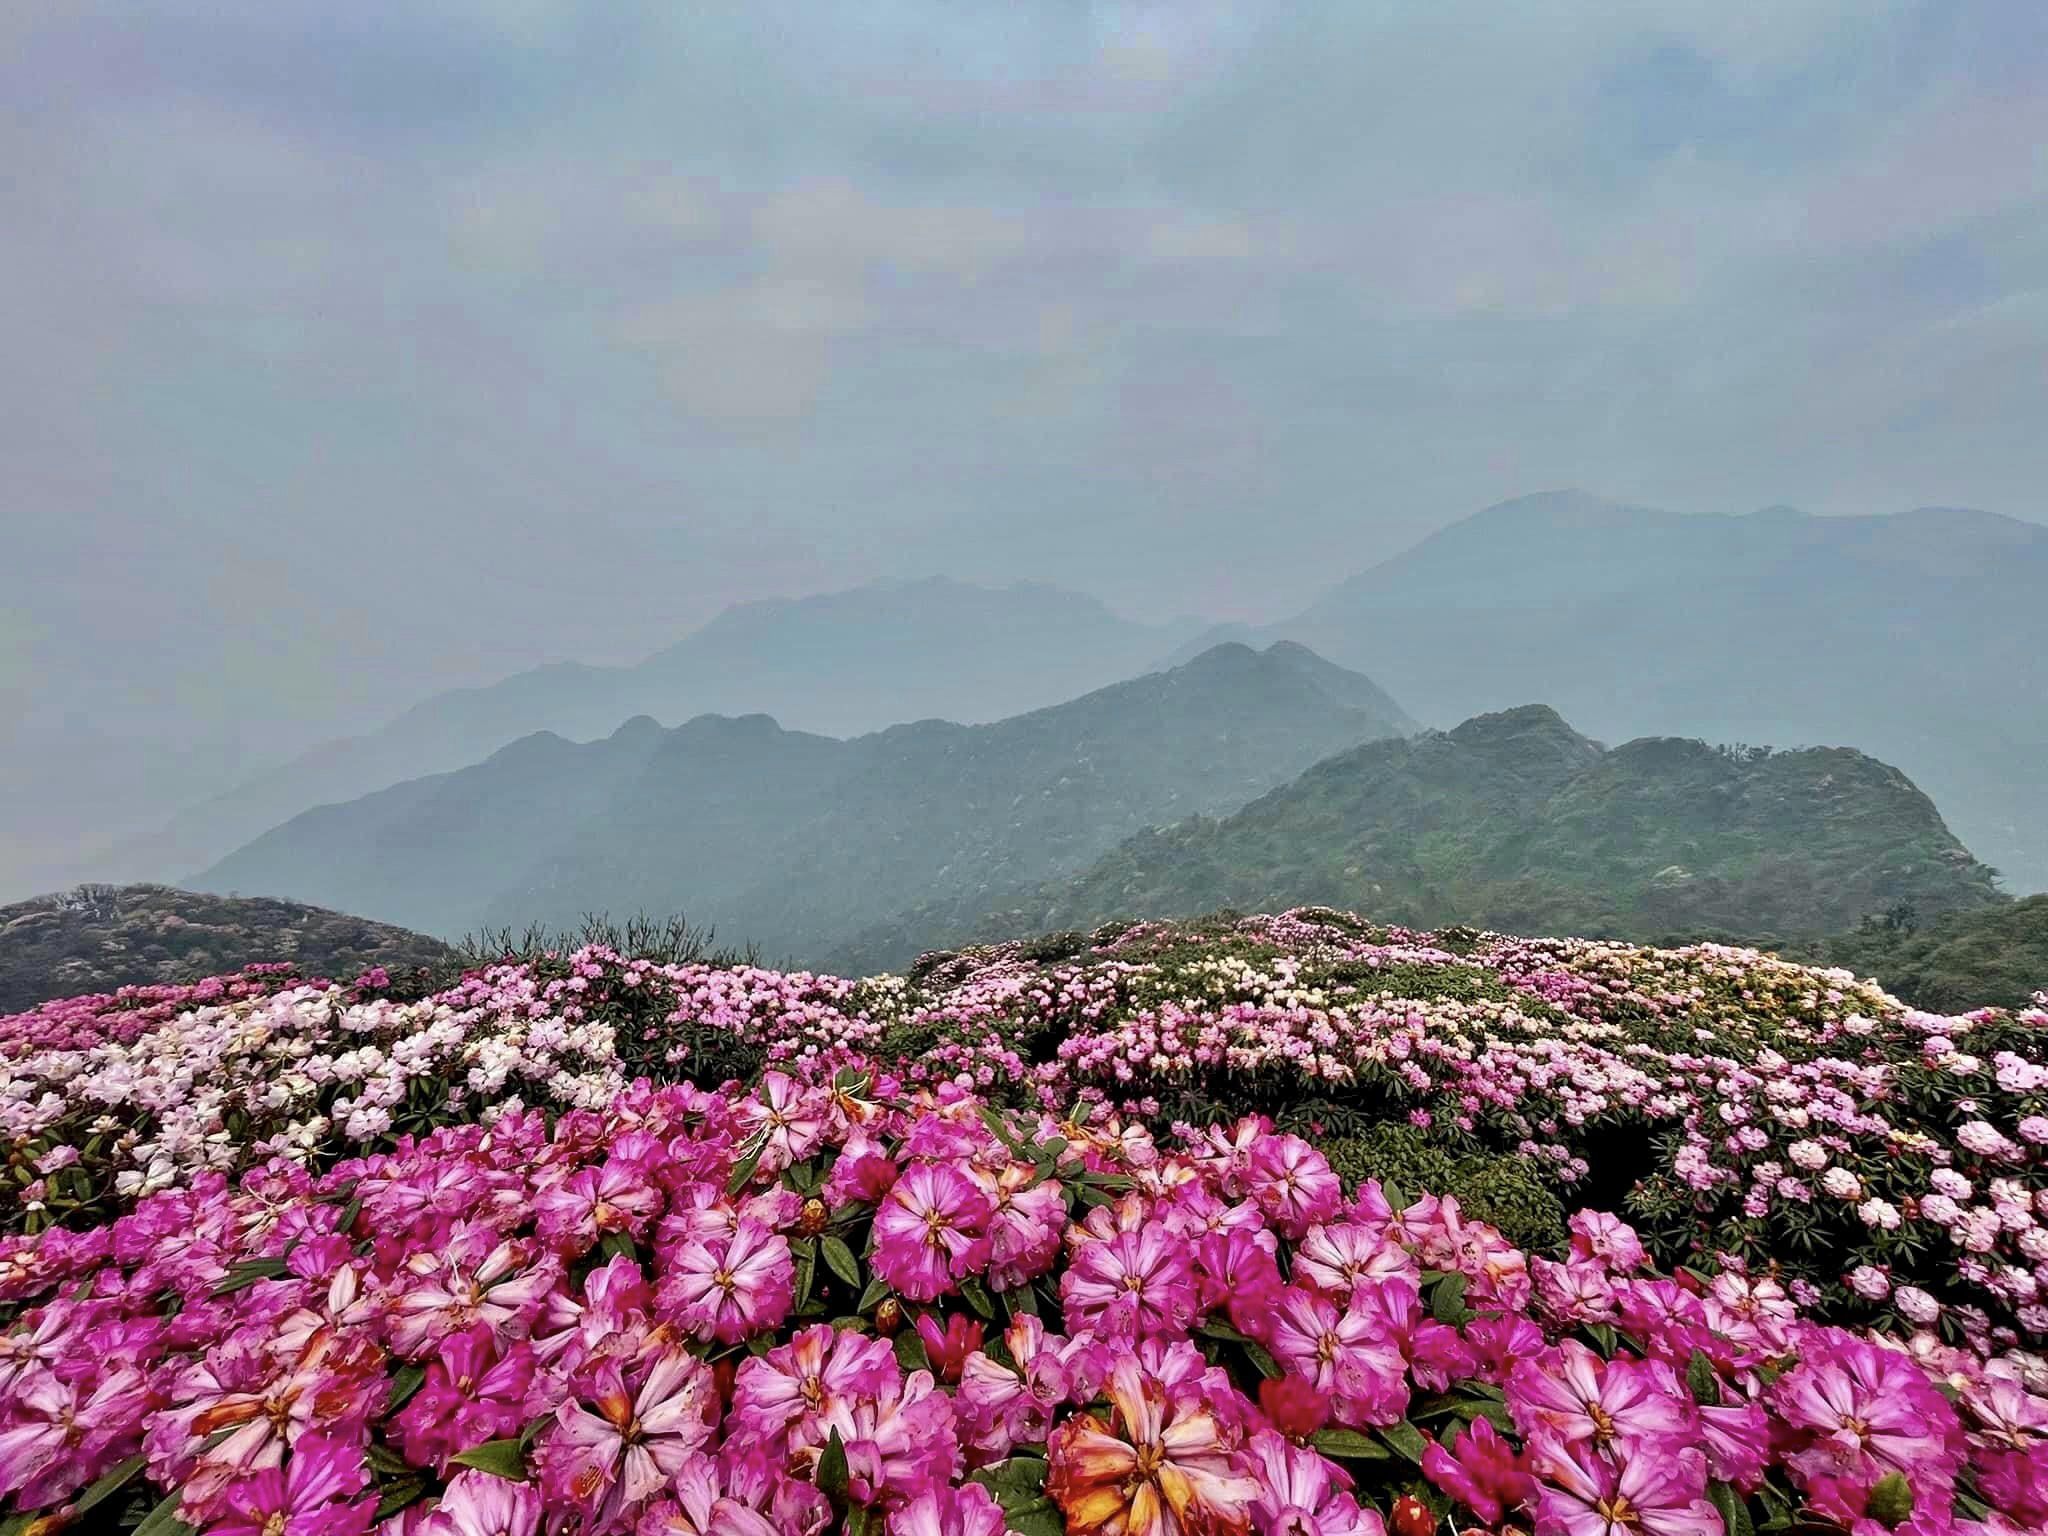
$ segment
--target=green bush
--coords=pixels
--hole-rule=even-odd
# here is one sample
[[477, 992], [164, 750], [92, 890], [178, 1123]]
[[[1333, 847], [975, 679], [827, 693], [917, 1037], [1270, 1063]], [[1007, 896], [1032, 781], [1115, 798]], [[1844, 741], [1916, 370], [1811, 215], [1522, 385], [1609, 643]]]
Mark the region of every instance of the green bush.
[[1428, 1131], [1397, 1122], [1385, 1122], [1361, 1133], [1324, 1142], [1320, 1149], [1349, 1187], [1375, 1178], [1412, 1198], [1424, 1192], [1455, 1196], [1466, 1215], [1496, 1227], [1506, 1238], [1533, 1253], [1553, 1254], [1568, 1240], [1565, 1207], [1536, 1169], [1523, 1159], [1462, 1146]]

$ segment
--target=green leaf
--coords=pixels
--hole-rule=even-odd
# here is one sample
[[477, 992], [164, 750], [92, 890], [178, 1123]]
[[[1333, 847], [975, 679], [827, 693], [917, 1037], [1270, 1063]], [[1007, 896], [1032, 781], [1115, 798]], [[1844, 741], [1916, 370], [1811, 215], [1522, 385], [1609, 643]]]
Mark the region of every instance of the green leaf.
[[1048, 1466], [1045, 1460], [1032, 1456], [1018, 1455], [969, 1475], [969, 1481], [983, 1484], [1004, 1512], [1006, 1528], [1023, 1536], [1064, 1536], [1065, 1526], [1063, 1512], [1042, 1492]]
[[794, 1266], [794, 1289], [793, 1310], [799, 1313], [803, 1311], [810, 1298], [814, 1283], [816, 1266], [814, 1257], [808, 1253], [797, 1255]]
[[896, 1358], [902, 1368], [907, 1372], [930, 1369], [930, 1362], [920, 1335], [913, 1329], [907, 1327], [894, 1337], [893, 1346]]
[[74, 1516], [81, 1515], [104, 1501], [123, 1488], [144, 1465], [145, 1457], [138, 1454], [122, 1460], [88, 1486], [80, 1496], [73, 1509]]
[[979, 1316], [986, 1320], [993, 1320], [995, 1313], [993, 1301], [982, 1282], [975, 1276], [965, 1276], [960, 1279], [959, 1284], [962, 1296]]
[[192, 1536], [194, 1528], [182, 1521], [177, 1513], [183, 1490], [174, 1490], [152, 1509], [137, 1526], [131, 1536]]
[[1586, 1332], [1594, 1339], [1604, 1357], [1612, 1358], [1617, 1346], [1617, 1333], [1611, 1325], [1603, 1323], [1586, 1324]]
[[1464, 1299], [1467, 1286], [1467, 1277], [1461, 1273], [1450, 1273], [1437, 1285], [1432, 1295], [1431, 1308], [1433, 1318], [1440, 1323], [1455, 1326], [1469, 1320], [1473, 1314]]
[[870, 1506], [860, 1505], [848, 1510], [845, 1527], [846, 1536], [870, 1536], [873, 1527], [875, 1511]]
[[1255, 1368], [1267, 1379], [1276, 1379], [1284, 1374], [1283, 1369], [1265, 1348], [1255, 1341], [1247, 1340], [1241, 1346]]
[[820, 1247], [827, 1266], [833, 1274], [850, 1287], [857, 1287], [861, 1284], [859, 1262], [848, 1245], [839, 1237], [828, 1233], [822, 1237]]
[[1237, 1343], [1249, 1342], [1248, 1336], [1228, 1324], [1216, 1319], [1209, 1319], [1198, 1324], [1194, 1331], [1206, 1337]]
[[394, 1412], [404, 1405], [423, 1385], [426, 1373], [425, 1367], [418, 1364], [406, 1364], [393, 1374], [387, 1412]]
[[21, 1536], [35, 1519], [39, 1518], [39, 1512], [23, 1512], [0, 1518], [0, 1536]]
[[878, 1276], [872, 1278], [862, 1293], [855, 1309], [862, 1313], [870, 1313], [889, 1293], [890, 1287], [886, 1281]]
[[849, 1484], [849, 1472], [846, 1451], [839, 1432], [835, 1427], [831, 1432], [826, 1446], [820, 1455], [815, 1477], [816, 1485], [836, 1506], [843, 1506], [847, 1496]]
[[1319, 1431], [1311, 1437], [1310, 1444], [1323, 1454], [1341, 1459], [1360, 1460], [1391, 1460], [1391, 1454], [1385, 1446], [1371, 1437], [1357, 1430], [1338, 1427]]
[[599, 1251], [607, 1260], [618, 1257], [633, 1259], [637, 1254], [636, 1246], [630, 1234], [622, 1232], [606, 1232], [601, 1236], [598, 1246]]
[[557, 1419], [555, 1413], [542, 1413], [530, 1421], [523, 1429], [517, 1442], [522, 1452], [527, 1448], [545, 1425]]
[[1754, 1527], [1744, 1499], [1740, 1492], [1727, 1482], [1715, 1481], [1708, 1486], [1709, 1498], [1721, 1516], [1726, 1536], [1754, 1536]]
[[525, 1477], [523, 1449], [520, 1439], [501, 1439], [488, 1442], [455, 1455], [450, 1460], [455, 1464], [474, 1468], [513, 1481], [523, 1481]]
[[378, 1502], [373, 1519], [380, 1522], [415, 1503], [424, 1495], [427, 1485], [423, 1477], [416, 1475], [387, 1486]]
[[1041, 1457], [1019, 1454], [971, 1473], [966, 1480], [986, 1486], [1000, 1503], [1005, 1493], [1029, 1497], [1042, 1492], [1048, 1470], [1048, 1462]]
[[1394, 1425], [1381, 1429], [1379, 1433], [1386, 1442], [1405, 1459], [1420, 1465], [1425, 1451], [1430, 1442], [1428, 1437], [1412, 1423], [1404, 1420]]
[[1711, 1360], [1701, 1349], [1695, 1348], [1692, 1352], [1686, 1374], [1687, 1385], [1696, 1402], [1705, 1406], [1718, 1406], [1721, 1400], [1718, 1374]]
[[245, 1261], [231, 1266], [223, 1279], [211, 1293], [214, 1298], [223, 1297], [248, 1288], [265, 1279], [278, 1277], [287, 1273], [287, 1262], [282, 1256]]
[[735, 1196], [748, 1184], [758, 1167], [766, 1150], [767, 1141], [764, 1135], [758, 1145], [737, 1164], [727, 1183], [726, 1190], [728, 1195]]
[[1027, 1315], [1036, 1316], [1040, 1314], [1036, 1298], [1030, 1285], [1026, 1284], [1000, 1293], [1010, 1316]]

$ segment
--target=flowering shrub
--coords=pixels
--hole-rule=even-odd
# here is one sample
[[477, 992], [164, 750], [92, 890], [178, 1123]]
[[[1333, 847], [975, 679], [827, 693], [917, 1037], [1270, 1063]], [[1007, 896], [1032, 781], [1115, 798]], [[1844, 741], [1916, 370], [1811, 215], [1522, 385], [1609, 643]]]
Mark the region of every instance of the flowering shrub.
[[[955, 1080], [1020, 1109], [1062, 1111], [1078, 1103], [1160, 1132], [1266, 1113], [1280, 1128], [1350, 1146], [1399, 1122], [1427, 1132], [1448, 1170], [1486, 1167], [1512, 1156], [1570, 1202], [1625, 1208], [1659, 1260], [1714, 1268], [1719, 1253], [1779, 1279], [1816, 1316], [1903, 1333], [1927, 1324], [1981, 1352], [2048, 1336], [2048, 1007], [1943, 1017], [1910, 1011], [1867, 982], [1717, 945], [1667, 951], [1611, 943], [1375, 929], [1341, 914], [1307, 910], [1228, 922], [1134, 927], [930, 957], [907, 975], [859, 980], [631, 958], [598, 946], [491, 967], [432, 997], [401, 1002], [370, 987], [223, 987], [177, 1003], [138, 996], [70, 1000], [0, 1021], [0, 1131], [11, 1147], [10, 1228], [105, 1221], [143, 1195], [280, 1156], [312, 1169], [502, 1107], [603, 1108], [634, 1078], [754, 1081], [764, 1069], [882, 1064], [916, 1085]], [[1538, 1243], [1557, 1220], [1518, 1193], [1517, 1235]]]
[[809, 1081], [772, 1071], [753, 1092], [629, 1083], [600, 1108], [501, 1109], [314, 1172], [286, 1159], [148, 1194], [111, 1223], [0, 1240], [0, 1493], [14, 1519], [228, 1536], [487, 1536], [562, 1533], [1018, 1536], [1421, 1536], [1443, 1524], [1559, 1536], [1713, 1536], [1748, 1525], [2013, 1536], [2048, 1522], [2048, 1362], [2020, 1351], [1961, 1351], [1925, 1330], [1893, 1339], [1818, 1324], [1767, 1274], [1660, 1274], [1623, 1221], [1582, 1210], [1558, 1259], [1530, 1255], [1435, 1195], [1395, 1208], [1377, 1183], [1350, 1192], [1308, 1143], [1251, 1119], [1162, 1141], [1112, 1117], [999, 1111], [959, 1086], [922, 1089], [844, 1069]]

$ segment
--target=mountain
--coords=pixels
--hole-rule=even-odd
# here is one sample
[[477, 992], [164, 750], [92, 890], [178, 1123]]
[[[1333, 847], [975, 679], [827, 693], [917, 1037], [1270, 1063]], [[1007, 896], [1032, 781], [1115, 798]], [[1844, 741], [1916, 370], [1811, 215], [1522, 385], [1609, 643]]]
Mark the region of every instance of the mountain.
[[236, 971], [253, 963], [290, 963], [304, 976], [347, 981], [377, 966], [397, 975], [422, 966], [440, 970], [458, 961], [450, 947], [420, 934], [336, 912], [282, 900], [228, 898], [155, 885], [89, 886], [0, 907], [0, 1014], [23, 1011], [51, 998], [111, 991], [121, 986], [189, 982]]
[[1918, 1008], [1947, 1013], [1988, 1006], [2020, 1008], [2048, 984], [2048, 895], [2038, 895], [2000, 906], [1945, 914], [1921, 927], [1916, 914], [1900, 911], [1869, 920], [1851, 932], [1785, 949], [1785, 957], [1806, 963], [1839, 966], [1879, 981], [1888, 991]]
[[1149, 668], [1197, 625], [1152, 626], [1125, 620], [1091, 597], [1036, 583], [994, 588], [936, 579], [877, 583], [844, 592], [736, 605], [679, 643], [630, 667], [604, 667], [568, 662], [532, 669], [487, 687], [437, 693], [370, 735], [334, 741], [186, 810], [158, 830], [122, 843], [97, 863], [105, 878], [173, 877], [204, 866], [309, 807], [345, 801], [400, 782], [471, 765], [518, 738], [543, 730], [577, 741], [604, 736], [637, 714], [674, 724], [707, 713], [768, 712], [793, 729], [843, 736], [929, 716], [983, 723], [1048, 705]]
[[[927, 942], [956, 940], [1016, 923], [1082, 929], [1115, 917], [1167, 917], [1317, 903], [1361, 911], [1379, 921], [1429, 927], [1458, 923], [1515, 931], [1646, 937], [1676, 934], [1818, 935], [1904, 903], [1925, 914], [2003, 906], [1990, 874], [1949, 832], [1931, 801], [1897, 770], [1852, 749], [1718, 749], [1687, 738], [1643, 738], [1609, 750], [1574, 730], [1550, 707], [1527, 706], [1473, 718], [1449, 732], [1372, 742], [1339, 753], [1224, 819], [1197, 817], [1135, 834], [1077, 878], [1013, 893], [984, 911], [972, 929], [924, 921]], [[863, 936], [867, 947], [894, 957], [930, 911]]]
[[191, 882], [204, 889], [265, 891], [380, 913], [428, 931], [453, 936], [480, 925], [572, 922], [588, 911], [683, 913], [729, 937], [803, 960], [898, 909], [938, 899], [976, 908], [994, 893], [1077, 871], [1138, 827], [1237, 808], [1335, 750], [1412, 728], [1406, 714], [1372, 683], [1290, 643], [1258, 652], [1240, 644], [1215, 647], [1185, 664], [987, 725], [924, 720], [848, 740], [786, 729], [766, 715], [701, 716], [671, 730], [640, 716], [602, 740], [579, 744], [542, 732], [457, 772], [409, 781], [351, 802], [308, 811], [250, 843]]
[[1539, 697], [1603, 740], [1677, 734], [1727, 742], [1850, 743], [1900, 767], [1933, 796], [1965, 842], [2003, 870], [2015, 891], [2048, 889], [2048, 580], [2048, 527], [1976, 511], [1930, 507], [1888, 516], [1812, 517], [1781, 507], [1741, 516], [1678, 514], [1561, 491], [1523, 498], [1481, 511], [1345, 582], [1294, 618], [1258, 632], [1257, 639], [1295, 638], [1340, 665], [1364, 668], [1428, 722], [1441, 725]]

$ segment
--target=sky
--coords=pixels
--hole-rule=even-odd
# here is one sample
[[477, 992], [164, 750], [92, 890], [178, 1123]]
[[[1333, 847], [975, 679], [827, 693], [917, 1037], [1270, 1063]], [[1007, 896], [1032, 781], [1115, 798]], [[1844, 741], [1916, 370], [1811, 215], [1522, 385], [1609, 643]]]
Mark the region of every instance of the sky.
[[673, 0], [26, 0], [0, 9], [0, 181], [9, 213], [0, 251], [0, 746], [14, 793], [157, 799], [387, 717], [427, 694], [554, 659], [633, 660], [737, 601], [907, 575], [1061, 582], [1144, 618], [1274, 619], [1445, 523], [1505, 497], [1562, 485], [1678, 510], [1737, 511], [1784, 501], [1824, 514], [1963, 504], [2048, 520], [2048, 9], [2034, 0], [1635, 0], [1635, 4], [972, 0], [695, 4]]

